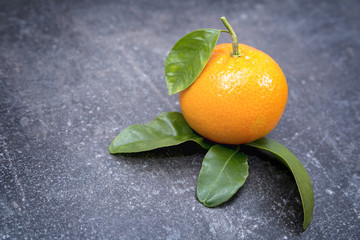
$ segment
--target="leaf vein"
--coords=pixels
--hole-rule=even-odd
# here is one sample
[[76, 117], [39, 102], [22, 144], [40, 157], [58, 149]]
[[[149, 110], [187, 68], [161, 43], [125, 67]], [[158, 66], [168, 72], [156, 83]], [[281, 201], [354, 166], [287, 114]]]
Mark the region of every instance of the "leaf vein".
[[230, 156], [226, 161], [224, 165], [220, 171], [219, 174], [216, 179], [214, 183], [211, 187], [209, 191], [204, 199], [204, 201], [205, 203], [207, 199], [213, 189], [218, 181], [219, 181], [220, 177], [225, 169], [228, 163], [236, 153], [238, 153], [240, 149], [240, 147], [238, 144], [237, 148], [234, 153], [233, 152]]

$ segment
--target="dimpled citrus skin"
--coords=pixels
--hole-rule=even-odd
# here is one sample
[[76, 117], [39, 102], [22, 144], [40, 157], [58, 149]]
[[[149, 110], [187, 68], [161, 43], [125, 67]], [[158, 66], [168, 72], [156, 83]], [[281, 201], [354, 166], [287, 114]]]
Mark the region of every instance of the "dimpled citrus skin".
[[232, 48], [232, 44], [218, 44], [215, 48], [207, 64], [201, 73], [191, 86], [179, 93], [179, 99], [182, 112], [187, 123], [197, 132], [204, 137], [218, 143], [229, 144], [243, 144], [251, 142], [260, 138], [266, 135], [275, 128], [282, 115], [286, 105], [288, 94], [286, 78], [277, 63], [266, 53], [244, 44], [239, 44], [239, 49], [242, 55], [239, 57], [231, 57]]

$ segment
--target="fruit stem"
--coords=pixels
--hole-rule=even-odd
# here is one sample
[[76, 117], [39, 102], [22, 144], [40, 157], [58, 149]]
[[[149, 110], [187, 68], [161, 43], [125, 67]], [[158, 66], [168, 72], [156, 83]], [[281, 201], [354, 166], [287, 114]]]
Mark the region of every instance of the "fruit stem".
[[230, 34], [232, 41], [232, 57], [240, 57], [241, 55], [241, 54], [238, 47], [238, 42], [237, 37], [233, 29], [226, 19], [224, 15], [223, 17], [220, 18], [225, 26], [228, 30], [229, 35]]

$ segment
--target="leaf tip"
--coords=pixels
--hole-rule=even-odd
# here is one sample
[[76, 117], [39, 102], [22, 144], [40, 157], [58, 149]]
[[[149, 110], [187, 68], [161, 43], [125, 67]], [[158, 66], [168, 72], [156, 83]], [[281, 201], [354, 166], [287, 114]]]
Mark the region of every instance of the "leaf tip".
[[174, 91], [170, 88], [168, 88], [168, 95], [171, 96], [175, 94], [177, 92], [175, 91]]
[[304, 216], [303, 227], [303, 231], [305, 231], [308, 227], [310, 225], [312, 218], [312, 214], [310, 219], [305, 219], [305, 218]]
[[304, 221], [303, 226], [303, 231], [305, 231], [308, 227], [310, 223], [305, 223]]
[[207, 199], [203, 200], [200, 200], [198, 196], [198, 201], [206, 207], [211, 208], [218, 206], [217, 205], [211, 202], [207, 201]]
[[166, 78], [167, 85], [168, 91], [168, 95], [170, 96], [175, 94], [180, 91], [176, 89], [170, 82], [171, 81]]
[[108, 148], [108, 150], [110, 153], [111, 154], [115, 154], [115, 152], [112, 146], [112, 144], [110, 144]]
[[119, 146], [116, 146], [116, 140], [118, 136], [110, 143], [110, 144], [108, 148], [109, 153], [115, 155], [115, 154], [120, 153], [119, 148]]

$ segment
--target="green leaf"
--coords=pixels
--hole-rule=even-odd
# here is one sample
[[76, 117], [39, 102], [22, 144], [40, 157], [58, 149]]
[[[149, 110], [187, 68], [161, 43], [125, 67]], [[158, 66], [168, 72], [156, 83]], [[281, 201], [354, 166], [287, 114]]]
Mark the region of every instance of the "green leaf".
[[112, 142], [109, 147], [109, 151], [113, 154], [120, 153], [124, 153], [139, 152], [151, 150], [158, 148], [177, 145], [187, 141], [194, 141], [207, 150], [211, 146], [204, 142], [203, 138], [195, 133], [186, 122], [181, 113], [175, 112], [166, 112], [161, 114], [152, 121], [144, 125], [135, 124], [137, 125], [132, 125], [121, 132]]
[[214, 207], [226, 201], [233, 196], [244, 183], [248, 175], [248, 168], [247, 157], [243, 153], [239, 152], [239, 145], [236, 150], [227, 148], [220, 145], [216, 145], [211, 147], [204, 159], [202, 164], [202, 168], [199, 174], [197, 186], [197, 199], [203, 204], [208, 207]]
[[256, 141], [246, 144], [249, 146], [261, 149], [269, 152], [275, 155], [289, 168], [293, 175], [295, 179], [300, 195], [302, 203], [304, 214], [303, 229], [305, 230], [309, 225], [312, 219], [314, 204], [314, 195], [311, 180], [306, 170], [302, 164], [289, 150], [279, 143], [269, 138], [264, 137]]
[[174, 46], [169, 53], [165, 62], [165, 74], [169, 96], [183, 90], [190, 86], [200, 74], [208, 61], [211, 55], [220, 34], [220, 30], [206, 28], [197, 30], [190, 33], [181, 38]]

